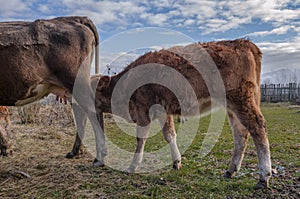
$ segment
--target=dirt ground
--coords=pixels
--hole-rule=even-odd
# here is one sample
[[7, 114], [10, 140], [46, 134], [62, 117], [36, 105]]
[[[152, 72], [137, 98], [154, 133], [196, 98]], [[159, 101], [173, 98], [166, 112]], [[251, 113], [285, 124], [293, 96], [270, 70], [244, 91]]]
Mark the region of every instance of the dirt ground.
[[[0, 156], [0, 198], [162, 198], [246, 198], [300, 198], [300, 167], [296, 165], [283, 165], [280, 152], [293, 154], [294, 159], [299, 157], [300, 146], [295, 139], [299, 139], [298, 125], [293, 129], [291, 140], [296, 142], [285, 152], [286, 146], [280, 148], [284, 143], [281, 138], [272, 141], [272, 149], [278, 147], [279, 153], [273, 152], [273, 167], [277, 170], [271, 180], [271, 189], [257, 191], [253, 188], [257, 179], [257, 175], [255, 151], [252, 155], [252, 147], [246, 154], [252, 158], [244, 163], [243, 167], [251, 170], [241, 170], [241, 176], [230, 181], [220, 178], [223, 168], [227, 167], [229, 158], [223, 158], [224, 155], [229, 157], [232, 150], [231, 146], [224, 150], [224, 146], [220, 146], [222, 152], [219, 158], [216, 154], [220, 154], [218, 147], [212, 152], [211, 156], [199, 163], [197, 159], [193, 159], [197, 146], [193, 146], [184, 156], [184, 167], [180, 172], [170, 171], [170, 167], [150, 174], [130, 174], [114, 170], [108, 167], [96, 168], [92, 167], [93, 156], [83, 148], [80, 155], [74, 159], [66, 159], [65, 155], [71, 150], [75, 135], [75, 124], [67, 120], [68, 116], [51, 122], [49, 119], [44, 118], [40, 123], [20, 124], [20, 118], [16, 114], [12, 118], [12, 124], [7, 129], [8, 134], [7, 138], [9, 146], [7, 157]], [[221, 140], [224, 145], [229, 145], [225, 141]], [[300, 162], [291, 158], [291, 162]], [[205, 187], [205, 183], [212, 183], [206, 187]], [[296, 118], [297, 114], [292, 116]]]

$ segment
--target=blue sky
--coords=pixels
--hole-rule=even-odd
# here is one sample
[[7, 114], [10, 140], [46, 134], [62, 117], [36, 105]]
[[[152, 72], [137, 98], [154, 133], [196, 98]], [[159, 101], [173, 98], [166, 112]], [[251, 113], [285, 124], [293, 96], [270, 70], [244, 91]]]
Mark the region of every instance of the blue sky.
[[[136, 46], [140, 48], [145, 47], [163, 46], [168, 43], [184, 43], [192, 41], [207, 41], [248, 37], [260, 47], [264, 53], [263, 62], [263, 72], [267, 72], [283, 68], [300, 68], [300, 0], [230, 0], [226, 1], [196, 0], [159, 0], [155, 1], [137, 0], [117, 1], [119, 0], [64, 0], [60, 1], [56, 0], [8, 0], [0, 0], [0, 21], [25, 20], [32, 20], [40, 18], [50, 18], [59, 16], [82, 15], [87, 16], [92, 19], [97, 26], [103, 46], [101, 49], [106, 56], [115, 50], [110, 49], [112, 46], [120, 51], [115, 55], [122, 55], [122, 53], [132, 51]], [[127, 36], [133, 32], [133, 39], [121, 39], [120, 42], [113, 42], [122, 35]], [[154, 27], [151, 29], [146, 29], [147, 34], [143, 34], [144, 27]], [[107, 59], [105, 62], [105, 55], [102, 63], [110, 62]]]

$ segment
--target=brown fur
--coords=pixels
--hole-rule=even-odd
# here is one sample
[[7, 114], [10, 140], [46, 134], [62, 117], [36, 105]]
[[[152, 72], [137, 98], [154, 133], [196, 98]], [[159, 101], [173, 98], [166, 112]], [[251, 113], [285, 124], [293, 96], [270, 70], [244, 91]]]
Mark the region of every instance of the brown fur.
[[37, 20], [33, 22], [0, 22], [0, 61], [1, 65], [0, 82], [0, 105], [16, 105], [17, 100], [27, 99], [36, 95], [33, 90], [37, 84], [49, 84], [48, 91], [45, 91], [44, 97], [51, 92], [55, 92], [56, 87], [66, 90], [71, 93], [78, 69], [83, 62], [89, 55], [92, 50], [92, 46], [99, 44], [96, 28], [90, 20], [84, 17], [62, 17], [49, 20]]
[[[105, 76], [96, 76], [92, 77], [92, 85], [97, 87], [96, 92], [96, 105], [98, 113], [107, 112], [112, 112], [111, 107], [111, 99], [113, 90], [117, 99], [115, 114], [137, 123], [137, 146], [130, 170], [134, 172], [142, 158], [143, 151], [149, 124], [152, 120], [149, 116], [149, 110], [153, 105], [158, 104], [164, 107], [168, 115], [165, 124], [161, 124], [166, 141], [170, 143], [174, 167], [178, 169], [181, 167], [181, 158], [176, 143], [176, 135], [173, 123], [172, 114], [181, 114], [180, 100], [184, 100], [190, 103], [190, 112], [184, 113], [187, 115], [193, 115], [193, 103], [189, 97], [188, 93], [183, 99], [176, 97], [168, 88], [155, 84], [147, 84], [137, 89], [130, 98], [129, 107], [129, 116], [124, 110], [128, 105], [124, 100], [131, 82], [138, 82], [140, 76], [137, 74], [130, 74], [131, 70], [144, 64], [154, 63], [168, 66], [180, 72], [193, 88], [200, 103], [200, 111], [209, 109], [211, 104], [210, 101], [204, 101], [211, 98], [206, 83], [213, 87], [216, 80], [212, 79], [205, 83], [203, 78], [192, 64], [179, 54], [186, 54], [188, 58], [199, 46], [205, 49], [215, 63], [220, 73], [224, 83], [225, 88], [228, 112], [235, 140], [235, 147], [232, 159], [228, 170], [225, 174], [226, 177], [232, 177], [240, 168], [249, 135], [251, 135], [257, 148], [260, 172], [260, 180], [257, 186], [259, 188], [264, 188], [268, 187], [268, 182], [271, 175], [271, 167], [269, 146], [264, 118], [260, 110], [260, 82], [261, 60], [262, 54], [258, 47], [248, 40], [238, 39], [240, 40], [203, 43], [192, 44], [186, 47], [175, 47], [168, 50], [161, 50], [157, 52], [150, 52], [140, 57], [126, 67], [123, 71], [116, 75], [111, 77]], [[184, 89], [178, 79], [168, 79], [176, 89]], [[161, 77], [168, 77], [167, 73], [161, 72], [160, 66], [156, 66], [158, 72]], [[120, 86], [118, 91], [114, 90], [116, 85], [121, 78], [125, 79]], [[198, 60], [202, 60], [206, 63], [205, 57], [201, 53], [196, 55]], [[157, 117], [161, 121], [160, 113], [156, 113]]]
[[0, 106], [0, 120], [3, 118], [4, 119], [6, 123], [6, 127], [10, 125], [11, 122], [10, 121], [9, 108], [6, 106]]
[[[93, 102], [90, 81], [90, 70], [93, 48], [99, 44], [99, 39], [96, 27], [91, 20], [85, 17], [78, 17], [62, 17], [46, 20], [37, 20], [33, 22], [0, 22], [0, 105], [9, 105], [13, 106], [20, 105], [24, 105], [38, 100], [51, 93], [71, 101], [73, 96], [79, 105], [81, 111], [86, 113], [94, 126], [95, 132], [100, 133], [100, 127], [96, 119], [92, 119], [95, 112], [92, 106]], [[79, 79], [80, 94], [74, 95], [73, 90], [76, 78]], [[72, 157], [77, 154], [68, 153], [67, 157]], [[83, 71], [79, 78], [77, 75], [80, 69]], [[103, 158], [97, 155], [99, 161]], [[77, 116], [75, 113], [75, 120]]]
[[7, 156], [7, 152], [6, 151], [8, 147], [8, 144], [6, 140], [4, 135], [6, 134], [5, 129], [6, 128], [3, 128], [0, 124], [0, 155], [5, 156]]
[[[241, 103], [249, 98], [253, 98], [259, 106], [260, 98], [260, 93], [259, 83], [261, 63], [261, 52], [254, 44], [246, 40], [236, 40], [234, 41], [227, 41], [203, 43], [195, 44], [197, 45], [201, 45], [209, 54], [217, 66], [220, 72], [224, 82], [227, 96], [228, 104], [229, 108], [234, 108], [235, 104]], [[101, 78], [97, 92], [97, 99], [101, 105], [101, 108], [105, 110], [106, 107], [110, 108], [110, 99], [114, 87], [120, 78], [128, 74], [128, 71], [143, 64], [153, 63], [162, 64], [172, 67], [182, 74], [190, 83], [195, 91], [198, 99], [203, 99], [210, 96], [205, 82], [199, 73], [190, 62], [174, 52], [177, 51], [172, 49], [166, 50], [161, 50], [157, 52], [150, 52], [140, 57], [129, 65], [120, 73], [112, 77], [107, 88], [103, 89], [104, 85], [102, 85]], [[180, 107], [175, 95], [165, 87], [157, 85], [145, 85], [145, 86], [137, 90], [131, 98], [132, 107], [142, 105], [145, 109], [149, 109], [154, 104], [162, 104], [163, 99], [168, 102], [165, 108], [169, 114], [180, 114]], [[128, 78], [135, 78], [128, 75]], [[123, 85], [125, 90], [127, 85]], [[181, 88], [182, 84], [177, 86]], [[120, 97], [123, 95], [121, 92]], [[147, 94], [145, 98], [143, 96]], [[171, 79], [170, 81], [175, 81]]]

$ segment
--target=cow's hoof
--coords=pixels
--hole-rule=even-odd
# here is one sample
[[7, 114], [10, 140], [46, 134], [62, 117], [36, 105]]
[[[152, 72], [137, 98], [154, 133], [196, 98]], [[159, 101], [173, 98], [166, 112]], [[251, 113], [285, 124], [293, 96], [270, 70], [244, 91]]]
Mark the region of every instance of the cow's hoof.
[[235, 176], [236, 172], [232, 172], [234, 173], [227, 171], [226, 171], [223, 176], [225, 178], [233, 178]]
[[182, 166], [181, 161], [179, 160], [175, 160], [173, 163], [173, 169], [178, 170], [180, 170]]
[[258, 189], [267, 189], [269, 187], [269, 183], [266, 181], [262, 181], [260, 180], [257, 184], [255, 188]]
[[128, 169], [127, 170], [128, 173], [135, 173], [136, 169], [137, 169], [137, 165], [130, 165]]
[[2, 156], [7, 156], [7, 153], [6, 148], [2, 148], [4, 149], [1, 149], [0, 154]]
[[72, 152], [70, 152], [66, 154], [65, 158], [71, 159], [75, 157], [77, 155]]
[[93, 163], [93, 166], [96, 167], [104, 167], [105, 165], [103, 161], [99, 161], [98, 159], [95, 159]]

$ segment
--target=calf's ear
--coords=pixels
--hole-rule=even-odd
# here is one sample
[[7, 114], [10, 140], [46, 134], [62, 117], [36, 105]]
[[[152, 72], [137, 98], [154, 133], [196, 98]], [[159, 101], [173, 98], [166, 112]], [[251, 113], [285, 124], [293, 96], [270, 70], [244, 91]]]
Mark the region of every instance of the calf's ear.
[[111, 79], [111, 77], [109, 76], [102, 76], [99, 81], [98, 85], [100, 89], [101, 90], [107, 88], [109, 86]]

